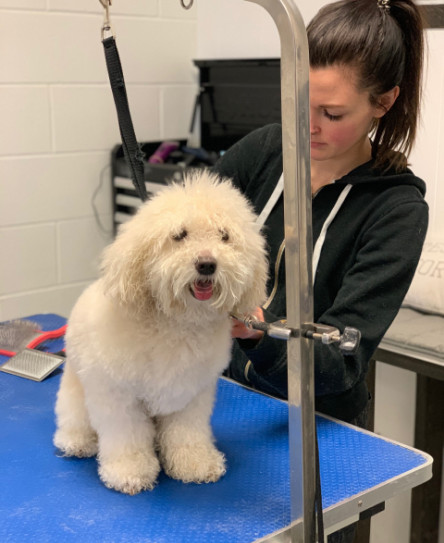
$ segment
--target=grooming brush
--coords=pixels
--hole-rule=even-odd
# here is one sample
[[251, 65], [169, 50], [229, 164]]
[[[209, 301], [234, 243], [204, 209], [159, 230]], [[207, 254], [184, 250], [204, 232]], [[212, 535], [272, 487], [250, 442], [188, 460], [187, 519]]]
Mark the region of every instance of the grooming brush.
[[1, 371], [37, 381], [41, 381], [45, 378], [62, 364], [64, 360], [64, 356], [40, 351], [36, 349], [49, 340], [60, 337], [66, 332], [66, 325], [56, 330], [48, 331], [42, 331], [39, 325], [35, 322], [24, 320], [15, 320], [4, 323], [0, 323], [0, 355], [11, 357], [7, 362], [0, 367]]

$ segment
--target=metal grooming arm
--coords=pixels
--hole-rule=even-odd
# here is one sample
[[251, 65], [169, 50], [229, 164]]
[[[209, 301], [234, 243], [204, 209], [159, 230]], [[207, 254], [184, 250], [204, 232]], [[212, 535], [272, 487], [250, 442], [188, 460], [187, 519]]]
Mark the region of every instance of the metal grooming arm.
[[[279, 31], [281, 47], [281, 88], [283, 151], [286, 266], [287, 323], [290, 328], [301, 330], [303, 323], [313, 323], [312, 250], [309, 107], [309, 70], [308, 47], [305, 26], [294, 0], [246, 0], [259, 4], [269, 12]], [[299, 337], [290, 337], [288, 341], [288, 390], [290, 455], [291, 513], [292, 527], [278, 540], [302, 543], [316, 542], [315, 515], [315, 490], [316, 486], [313, 346], [311, 341], [300, 333]], [[303, 518], [302, 533], [295, 521]]]

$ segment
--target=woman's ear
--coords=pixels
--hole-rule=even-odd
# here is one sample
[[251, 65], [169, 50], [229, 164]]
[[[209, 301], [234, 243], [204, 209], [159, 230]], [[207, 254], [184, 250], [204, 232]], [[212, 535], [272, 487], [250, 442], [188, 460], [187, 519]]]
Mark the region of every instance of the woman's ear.
[[400, 86], [395, 86], [390, 90], [378, 96], [376, 100], [375, 110], [374, 114], [374, 118], [380, 118], [384, 116], [391, 108], [400, 94]]

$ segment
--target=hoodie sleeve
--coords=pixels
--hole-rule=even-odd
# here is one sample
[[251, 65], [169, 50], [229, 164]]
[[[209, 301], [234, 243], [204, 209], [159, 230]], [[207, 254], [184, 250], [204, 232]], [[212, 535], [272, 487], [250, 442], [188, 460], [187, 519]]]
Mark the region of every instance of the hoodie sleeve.
[[[353, 257], [353, 262], [343, 277], [338, 291], [332, 304], [324, 309], [318, 317], [318, 322], [337, 327], [342, 332], [346, 326], [352, 326], [361, 331], [362, 336], [359, 350], [352, 356], [344, 356], [335, 345], [315, 345], [315, 369], [316, 395], [336, 394], [350, 389], [365, 378], [368, 368], [368, 364], [375, 350], [398, 312], [412, 280], [420, 257], [428, 223], [428, 207], [424, 200], [406, 197], [398, 202], [391, 202], [387, 199], [380, 207], [380, 212], [364, 231], [358, 233], [359, 239]], [[326, 254], [327, 261], [335, 256]], [[326, 251], [334, 251], [334, 247], [327, 247]]]
[[[247, 367], [247, 371], [244, 370], [243, 381], [248, 384], [252, 384], [258, 389], [271, 395], [283, 398], [287, 398], [287, 342], [271, 338], [266, 334], [259, 342], [252, 342], [248, 340], [237, 340], [233, 355], [235, 359], [235, 366], [244, 368]], [[265, 321], [271, 323], [279, 320], [281, 318], [264, 309]], [[247, 365], [250, 360], [251, 364]]]

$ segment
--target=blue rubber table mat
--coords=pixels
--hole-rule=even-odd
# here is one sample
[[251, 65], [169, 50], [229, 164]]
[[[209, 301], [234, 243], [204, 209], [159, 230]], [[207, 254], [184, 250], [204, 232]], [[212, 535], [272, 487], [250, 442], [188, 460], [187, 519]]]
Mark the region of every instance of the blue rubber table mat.
[[[42, 382], [38, 383], [0, 372], [0, 421], [1, 437], [0, 460], [0, 543], [30, 541], [37, 543], [68, 542], [133, 543], [209, 543], [243, 543], [252, 542], [290, 524], [289, 460], [286, 404], [242, 387], [224, 379], [220, 379], [212, 423], [217, 445], [227, 458], [227, 473], [219, 482], [212, 484], [185, 484], [170, 479], [161, 473], [156, 488], [131, 497], [105, 488], [98, 478], [96, 459], [59, 458], [52, 444], [52, 436], [55, 429], [53, 409], [62, 369]], [[392, 443], [337, 422], [317, 416], [324, 510], [426, 463], [426, 458], [418, 452]], [[43, 330], [57, 328], [65, 322], [58, 315], [28, 317], [41, 322]], [[60, 350], [60, 344], [55, 343], [50, 350]]]

